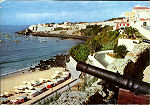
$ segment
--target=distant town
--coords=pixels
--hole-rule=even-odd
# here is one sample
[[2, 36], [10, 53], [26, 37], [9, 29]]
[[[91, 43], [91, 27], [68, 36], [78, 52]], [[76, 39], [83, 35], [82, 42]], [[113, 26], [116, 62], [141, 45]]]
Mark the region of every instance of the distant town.
[[139, 30], [139, 31], [145, 38], [150, 39], [150, 27], [149, 29], [150, 23], [150, 8], [146, 7], [134, 7], [132, 11], [130, 12], [125, 12], [125, 17], [123, 18], [113, 18], [106, 21], [95, 22], [91, 23], [84, 22], [78, 23], [73, 23], [65, 21], [65, 22], [57, 24], [53, 23], [45, 23], [36, 25], [32, 25], [28, 28], [33, 32], [47, 32], [51, 34], [71, 35], [75, 35], [79, 36], [83, 35], [82, 31], [80, 30], [85, 29], [86, 29], [86, 26], [91, 25], [101, 25], [101, 27], [103, 27], [107, 25], [112, 26], [113, 26], [113, 30], [120, 29], [121, 33], [125, 27], [129, 27], [131, 26]]

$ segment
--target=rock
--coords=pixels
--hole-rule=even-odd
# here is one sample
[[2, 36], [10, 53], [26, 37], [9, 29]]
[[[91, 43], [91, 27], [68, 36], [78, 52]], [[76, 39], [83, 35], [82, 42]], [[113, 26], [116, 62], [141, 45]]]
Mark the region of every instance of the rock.
[[113, 63], [107, 66], [107, 70], [117, 73], [117, 72], [123, 75], [124, 69], [127, 65], [127, 64], [132, 61], [129, 60], [121, 59], [116, 59]]
[[105, 104], [107, 103], [103, 101], [103, 96], [100, 94], [99, 94], [98, 90], [94, 95], [89, 98], [89, 100], [84, 104]]
[[141, 44], [137, 44], [131, 52], [128, 52], [126, 56], [125, 55], [125, 59], [129, 60], [127, 59], [129, 59], [133, 61], [134, 63], [137, 62], [137, 61], [140, 56], [144, 56], [142, 54], [146, 52], [148, 50], [150, 50], [150, 44], [142, 43]]
[[61, 95], [57, 101], [50, 103], [50, 105], [59, 105], [57, 104], [62, 105], [79, 105], [88, 100], [87, 99], [86, 96], [87, 98], [87, 93], [83, 92], [75, 91], [69, 91], [71, 92], [66, 92]]

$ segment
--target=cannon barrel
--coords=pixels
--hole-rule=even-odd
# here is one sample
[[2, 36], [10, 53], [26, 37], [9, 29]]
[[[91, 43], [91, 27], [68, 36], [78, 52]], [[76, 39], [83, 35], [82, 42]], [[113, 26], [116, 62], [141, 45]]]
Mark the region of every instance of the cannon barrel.
[[77, 71], [81, 71], [82, 72], [87, 73], [94, 76], [102, 79], [111, 83], [113, 83], [117, 86], [121, 88], [127, 89], [135, 92], [146, 94], [150, 94], [150, 84], [142, 81], [136, 80], [132, 78], [127, 77], [123, 75], [121, 75], [118, 73], [116, 73], [106, 70], [90, 65], [82, 62], [78, 62], [76, 68]]

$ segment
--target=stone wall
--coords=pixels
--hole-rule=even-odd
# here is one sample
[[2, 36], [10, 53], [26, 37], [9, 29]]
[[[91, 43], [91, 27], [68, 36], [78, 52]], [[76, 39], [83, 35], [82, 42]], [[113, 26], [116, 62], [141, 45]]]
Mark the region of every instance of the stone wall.
[[141, 44], [136, 45], [132, 51], [127, 53], [127, 54], [124, 59], [119, 59], [115, 60], [112, 64], [107, 66], [107, 69], [114, 72], [120, 72], [118, 73], [123, 74], [129, 77], [137, 79], [142, 80], [143, 76], [143, 71], [149, 64], [150, 66], [150, 44], [143, 43], [139, 43]]

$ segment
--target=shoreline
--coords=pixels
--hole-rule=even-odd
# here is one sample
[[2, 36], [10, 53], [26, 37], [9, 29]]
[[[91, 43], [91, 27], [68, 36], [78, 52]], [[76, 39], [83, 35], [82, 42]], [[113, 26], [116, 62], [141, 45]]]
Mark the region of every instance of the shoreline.
[[12, 72], [5, 74], [0, 75], [0, 79], [9, 77], [10, 76], [14, 76], [20, 74], [24, 72], [24, 73], [28, 72], [29, 69], [30, 71], [30, 67], [29, 67], [22, 69]]
[[89, 38], [93, 37], [92, 36], [88, 36], [82, 35], [81, 36], [77, 35], [68, 35], [56, 34], [52, 34], [44, 32], [27, 32], [25, 30], [21, 31], [19, 31], [14, 33], [25, 35], [39, 36], [42, 37], [56, 37], [66, 39], [73, 39], [86, 40]]
[[69, 39], [69, 38], [74, 39], [87, 40], [87, 39], [93, 37], [91, 36], [83, 36], [71, 35], [67, 35], [55, 34], [43, 33], [39, 33], [35, 32], [37, 33], [30, 33], [30, 35], [44, 37], [56, 37], [60, 38]]
[[23, 81], [29, 81], [33, 80], [36, 81], [40, 79], [38, 78], [50, 79], [52, 75], [53, 75], [55, 71], [61, 71], [61, 72], [65, 70], [65, 68], [61, 67], [53, 67], [47, 70], [42, 71], [38, 71], [32, 72], [27, 70], [23, 70], [26, 72], [22, 73], [22, 71], [17, 72], [13, 74], [8, 75], [4, 77], [0, 78], [1, 84], [0, 82], [1, 86], [1, 91], [0, 89], [1, 93], [7, 92], [12, 93], [13, 93], [14, 89], [15, 91], [14, 86], [16, 86], [21, 85]]
[[[10, 72], [5, 74], [0, 74], [0, 79], [9, 77], [9, 76], [18, 75], [18, 74], [26, 73], [26, 72], [34, 72], [34, 71], [39, 71], [39, 67], [36, 67], [40, 65], [42, 66], [43, 64], [42, 63], [40, 63], [40, 61], [45, 62], [46, 61], [47, 62], [48, 61], [48, 62], [51, 62], [49, 65], [46, 65], [44, 64], [44, 66], [47, 66], [48, 67], [49, 65], [53, 65], [52, 63], [53, 63], [53, 62], [51, 62], [52, 61], [54, 60], [54, 63], [56, 61], [56, 58], [55, 57], [62, 55], [65, 56], [66, 54], [61, 54], [59, 55], [59, 54], [56, 54], [56, 55], [49, 59], [43, 59], [39, 61], [37, 64], [22, 69], [16, 70], [12, 72]], [[45, 71], [51, 68], [53, 68], [53, 66], [47, 69], [44, 70], [44, 69], [40, 69], [41, 71]], [[56, 65], [56, 66], [54, 66], [54, 67], [59, 67], [59, 66]], [[33, 69], [34, 71], [32, 71]], [[38, 70], [35, 70], [38, 69]], [[60, 66], [60, 67], [62, 67]]]

